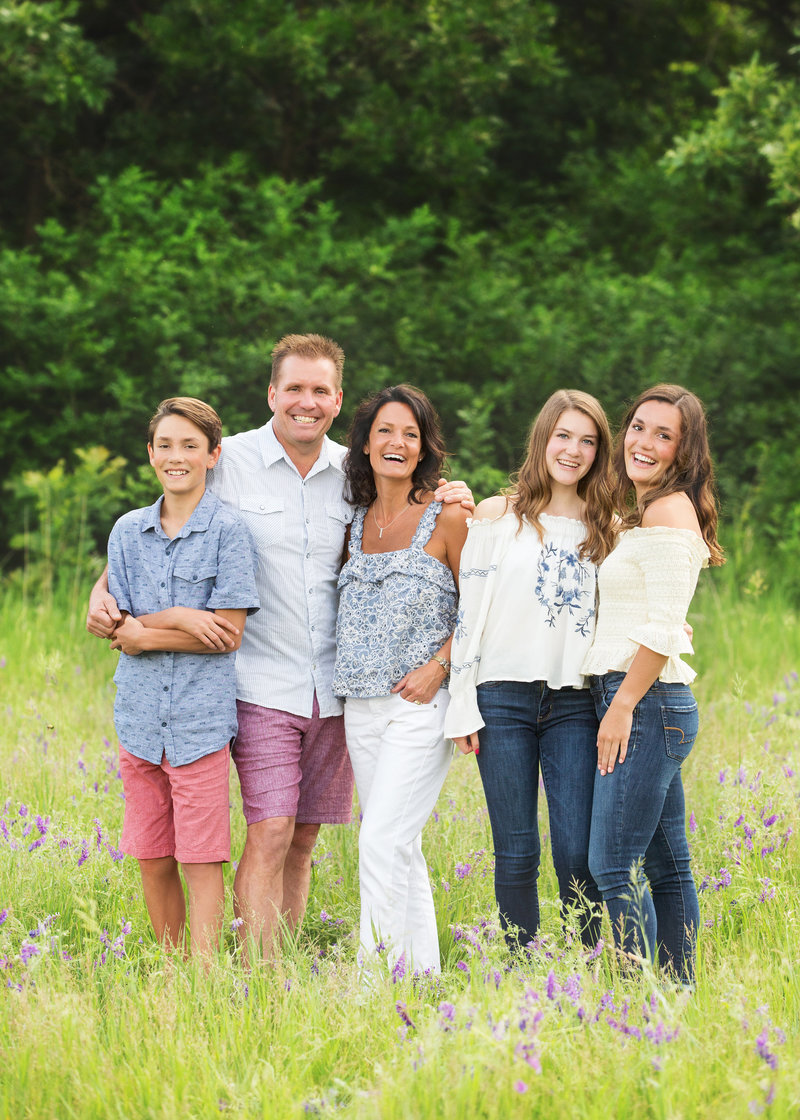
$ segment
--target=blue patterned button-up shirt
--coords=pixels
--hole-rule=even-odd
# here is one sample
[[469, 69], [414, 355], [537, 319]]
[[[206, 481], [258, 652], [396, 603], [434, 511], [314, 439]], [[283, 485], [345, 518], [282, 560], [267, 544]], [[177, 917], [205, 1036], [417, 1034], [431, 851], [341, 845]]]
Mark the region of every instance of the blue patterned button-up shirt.
[[[175, 538], [168, 538], [160, 524], [162, 497], [154, 505], [126, 513], [113, 527], [108, 546], [109, 588], [120, 609], [136, 617], [178, 606], [209, 610], [232, 609], [258, 610], [259, 601], [255, 581], [256, 556], [250, 534], [239, 517], [207, 491]], [[158, 764], [164, 755], [172, 766], [185, 765], [224, 747], [236, 733], [235, 680], [235, 654], [148, 651], [132, 657], [121, 653], [114, 679], [117, 686], [114, 714], [120, 742], [132, 755]]]

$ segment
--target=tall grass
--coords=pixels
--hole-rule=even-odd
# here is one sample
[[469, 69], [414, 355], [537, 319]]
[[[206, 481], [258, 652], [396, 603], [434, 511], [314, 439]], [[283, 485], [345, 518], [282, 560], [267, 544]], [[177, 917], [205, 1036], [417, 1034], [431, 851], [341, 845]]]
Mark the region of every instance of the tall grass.
[[[623, 976], [607, 943], [592, 960], [559, 919], [554, 871], [547, 857], [541, 875], [543, 927], [538, 949], [527, 964], [510, 963], [494, 917], [490, 833], [473, 758], [455, 760], [425, 840], [438, 911], [444, 968], [441, 978], [388, 977], [372, 991], [357, 984], [353, 931], [357, 923], [357, 826], [323, 828], [317, 849], [306, 925], [273, 966], [244, 973], [232, 931], [208, 975], [161, 952], [149, 932], [135, 864], [116, 850], [123, 810], [111, 713], [113, 653], [84, 633], [81, 613], [55, 596], [44, 610], [12, 595], [0, 606], [0, 686], [2, 697], [0, 839], [0, 1117], [289, 1117], [307, 1114], [394, 1118], [511, 1116], [794, 1117], [800, 1113], [798, 815], [800, 629], [778, 595], [755, 585], [744, 595], [723, 572], [705, 576], [692, 616], [703, 730], [684, 772], [695, 874], [702, 887], [698, 990], [689, 996], [649, 972]], [[244, 834], [235, 779], [231, 787], [235, 851], [240, 851]]]

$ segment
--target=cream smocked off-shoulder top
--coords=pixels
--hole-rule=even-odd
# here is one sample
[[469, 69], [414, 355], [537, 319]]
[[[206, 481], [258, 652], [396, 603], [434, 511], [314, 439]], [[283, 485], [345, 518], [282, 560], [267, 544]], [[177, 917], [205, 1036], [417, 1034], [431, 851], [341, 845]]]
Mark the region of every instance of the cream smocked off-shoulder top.
[[598, 675], [611, 671], [627, 672], [640, 645], [666, 656], [667, 661], [659, 677], [664, 682], [691, 683], [697, 674], [679, 656], [694, 652], [683, 626], [701, 568], [708, 566], [709, 550], [704, 541], [692, 530], [661, 526], [635, 528], [621, 533], [616, 547], [601, 565], [598, 578], [599, 604], [594, 640], [582, 666], [582, 673]]

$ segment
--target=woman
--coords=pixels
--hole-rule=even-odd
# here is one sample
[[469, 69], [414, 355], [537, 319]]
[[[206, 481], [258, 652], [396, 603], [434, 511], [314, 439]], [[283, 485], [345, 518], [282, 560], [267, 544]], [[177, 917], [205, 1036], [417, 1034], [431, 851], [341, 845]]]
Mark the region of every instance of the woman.
[[695, 942], [699, 919], [697, 893], [689, 864], [681, 765], [691, 750], [698, 730], [697, 706], [689, 685], [696, 674], [678, 656], [693, 651], [683, 625], [701, 567], [725, 562], [716, 537], [717, 513], [704, 410], [698, 398], [680, 386], [661, 384], [641, 394], [626, 415], [615, 453], [623, 531], [615, 551], [604, 561], [599, 574], [599, 619], [594, 641], [582, 669], [590, 675], [600, 725], [590, 844], [590, 867], [609, 912], [617, 945], [628, 953], [647, 954], [689, 986], [693, 982]]
[[563, 390], [552, 394], [533, 423], [525, 461], [511, 490], [480, 503], [470, 527], [461, 565], [461, 596], [450, 687], [451, 699], [445, 729], [463, 753], [476, 753], [487, 802], [495, 852], [495, 889], [502, 925], [511, 948], [527, 944], [539, 929], [538, 879], [540, 846], [537, 804], [540, 768], [548, 803], [552, 850], [563, 910], [573, 904], [581, 909], [581, 938], [591, 946], [599, 937], [599, 894], [588, 869], [589, 830], [596, 759], [597, 718], [581, 666], [592, 640], [595, 614], [596, 568], [615, 543], [610, 471], [611, 439], [607, 420], [599, 402], [584, 392]]
[[434, 905], [420, 838], [422, 829], [435, 804], [448, 768], [451, 754], [443, 736], [451, 640], [456, 616], [457, 576], [468, 511], [457, 505], [443, 505], [433, 499], [445, 456], [437, 415], [425, 395], [407, 384], [383, 390], [359, 406], [352, 422], [345, 472], [355, 512], [348, 541], [349, 556], [341, 571], [334, 692], [345, 697], [345, 728], [362, 814], [359, 842], [359, 874], [361, 902], [359, 962], [369, 972], [375, 951], [385, 947], [388, 963], [410, 970], [439, 972], [440, 960]]

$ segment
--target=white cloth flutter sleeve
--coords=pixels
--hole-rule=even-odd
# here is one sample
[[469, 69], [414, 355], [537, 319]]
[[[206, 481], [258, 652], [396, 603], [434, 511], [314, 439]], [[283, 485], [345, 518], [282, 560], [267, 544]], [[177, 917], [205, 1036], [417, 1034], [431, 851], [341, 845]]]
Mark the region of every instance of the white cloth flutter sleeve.
[[450, 700], [445, 720], [444, 735], [449, 738], [465, 736], [485, 726], [477, 702], [476, 686], [481, 656], [481, 642], [486, 619], [491, 606], [498, 567], [518, 524], [515, 516], [504, 516], [494, 520], [470, 520], [467, 538], [462, 552], [459, 576], [459, 606], [451, 653]]
[[641, 550], [639, 560], [646, 588], [647, 622], [632, 627], [626, 636], [630, 640], [670, 659], [695, 652], [683, 625], [695, 590], [700, 569], [708, 564], [708, 549], [703, 540], [690, 530], [678, 530], [666, 527], [654, 527], [643, 532], [638, 543]]

